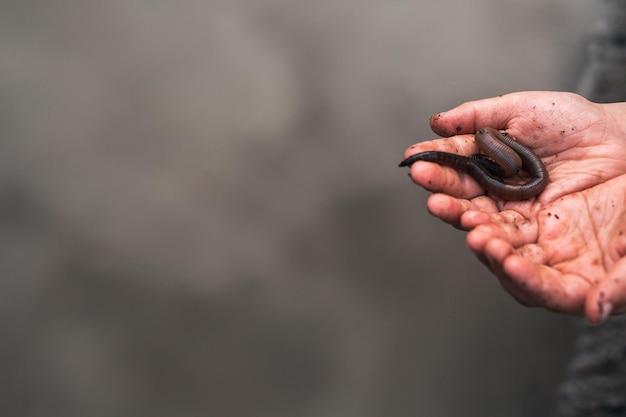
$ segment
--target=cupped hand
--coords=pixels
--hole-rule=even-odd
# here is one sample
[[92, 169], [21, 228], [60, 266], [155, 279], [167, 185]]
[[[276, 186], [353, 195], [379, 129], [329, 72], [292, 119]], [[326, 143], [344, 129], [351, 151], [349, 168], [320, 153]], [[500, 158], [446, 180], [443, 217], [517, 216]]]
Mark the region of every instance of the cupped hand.
[[468, 245], [482, 262], [498, 277], [504, 289], [523, 305], [544, 307], [554, 311], [584, 315], [590, 323], [601, 323], [610, 314], [626, 312], [626, 103], [600, 104], [590, 102], [576, 94], [552, 92], [521, 92], [463, 104], [449, 111], [433, 115], [430, 121], [433, 131], [445, 138], [412, 145], [405, 153], [405, 157], [428, 150], [437, 150], [468, 155], [478, 152], [473, 139], [474, 132], [484, 126], [504, 130], [532, 149], [543, 161], [549, 173], [549, 184], [541, 194], [529, 200], [512, 202], [486, 195], [484, 190], [469, 176], [433, 163], [420, 161], [411, 166], [410, 175], [415, 183], [435, 193], [428, 199], [428, 210], [434, 215], [458, 228], [470, 231], [467, 236]]

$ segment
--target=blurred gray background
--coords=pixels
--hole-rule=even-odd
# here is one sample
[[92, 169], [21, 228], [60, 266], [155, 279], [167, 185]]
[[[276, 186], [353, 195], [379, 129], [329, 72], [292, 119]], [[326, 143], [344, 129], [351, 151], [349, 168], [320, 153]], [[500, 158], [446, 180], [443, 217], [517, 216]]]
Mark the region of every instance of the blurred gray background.
[[10, 416], [295, 416], [312, 417], [439, 416], [545, 416], [572, 349], [578, 320], [516, 305], [465, 247], [464, 234], [429, 216], [425, 208], [426, 192], [413, 185], [397, 165], [409, 144], [435, 138], [428, 128], [428, 116], [469, 100], [520, 90], [573, 90], [580, 71], [581, 41], [599, 15], [599, 2], [580, 0], [524, 0], [335, 0], [144, 1], [4, 0], [0, 2], [0, 243], [0, 414]]

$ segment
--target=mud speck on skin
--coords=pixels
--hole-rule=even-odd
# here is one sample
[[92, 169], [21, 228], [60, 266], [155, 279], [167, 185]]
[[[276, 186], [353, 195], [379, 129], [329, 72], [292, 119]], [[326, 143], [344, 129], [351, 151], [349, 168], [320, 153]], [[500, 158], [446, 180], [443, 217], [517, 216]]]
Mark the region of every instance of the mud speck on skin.
[[598, 310], [600, 315], [602, 316], [604, 313], [604, 308], [602, 302], [598, 301], [597, 304]]

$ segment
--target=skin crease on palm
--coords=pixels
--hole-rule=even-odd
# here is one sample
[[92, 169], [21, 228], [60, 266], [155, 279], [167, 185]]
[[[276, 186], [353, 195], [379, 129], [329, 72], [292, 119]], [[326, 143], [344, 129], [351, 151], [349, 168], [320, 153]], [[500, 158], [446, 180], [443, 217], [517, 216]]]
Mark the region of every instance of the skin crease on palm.
[[434, 150], [468, 155], [478, 152], [472, 136], [479, 128], [488, 127], [504, 130], [532, 149], [543, 161], [549, 173], [549, 182], [545, 190], [537, 196], [525, 201], [507, 201], [485, 195], [484, 190], [469, 176], [434, 163], [419, 161], [410, 167], [410, 176], [415, 183], [435, 193], [428, 198], [427, 207], [430, 213], [455, 227], [468, 231], [467, 242], [471, 250], [498, 278], [503, 288], [523, 305], [543, 307], [553, 311], [585, 316], [591, 324], [600, 324], [608, 315], [626, 312], [626, 103], [597, 104], [571, 93], [547, 92], [520, 92], [463, 104], [449, 111], [432, 115], [430, 122], [432, 130], [443, 138], [414, 145], [408, 148], [404, 157], [423, 151]]

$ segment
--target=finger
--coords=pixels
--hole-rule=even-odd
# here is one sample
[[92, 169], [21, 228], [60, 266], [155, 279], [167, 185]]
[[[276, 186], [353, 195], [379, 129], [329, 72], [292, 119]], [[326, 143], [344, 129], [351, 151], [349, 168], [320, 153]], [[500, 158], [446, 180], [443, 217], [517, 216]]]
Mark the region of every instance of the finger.
[[520, 288], [519, 284], [509, 277], [504, 269], [504, 261], [514, 253], [514, 249], [507, 241], [500, 239], [490, 239], [486, 244], [481, 256], [479, 257], [484, 263], [498, 279], [502, 287], [519, 303], [530, 308], [539, 304], [531, 294], [526, 293], [524, 286]]
[[422, 152], [429, 151], [438, 151], [466, 155], [470, 155], [478, 152], [478, 148], [472, 136], [470, 135], [459, 135], [452, 138], [438, 139], [417, 143], [407, 148], [404, 154], [405, 159], [412, 155]]
[[432, 162], [418, 161], [411, 166], [409, 175], [415, 183], [430, 191], [444, 193], [459, 198], [466, 199], [470, 199], [484, 194], [484, 189], [477, 184], [469, 175], [458, 172], [451, 168], [442, 166]]
[[548, 255], [544, 249], [540, 245], [536, 244], [526, 244], [517, 248], [517, 253], [521, 256], [528, 260], [533, 264], [538, 265], [543, 265], [547, 264], [548, 260]]
[[[475, 180], [468, 175], [455, 170], [435, 163], [423, 161], [417, 161], [410, 166], [410, 176], [415, 183], [430, 191], [437, 192], [442, 192], [458, 198], [470, 199], [484, 194], [484, 189], [478, 185]], [[464, 135], [460, 135], [452, 138], [440, 139], [419, 143], [411, 146], [405, 151], [404, 155], [405, 159], [415, 154], [426, 151], [438, 151], [463, 155], [470, 155], [478, 152], [478, 148], [472, 136]]]
[[482, 251], [487, 243], [493, 239], [502, 239], [508, 242], [512, 247], [520, 249], [537, 241], [538, 229], [536, 222], [529, 221], [520, 214], [514, 211], [494, 212], [480, 212], [468, 211], [461, 216], [461, 226], [467, 230], [471, 230], [467, 237], [468, 244], [473, 251]]
[[526, 305], [533, 306], [540, 306], [553, 311], [571, 314], [582, 314], [584, 306], [585, 296], [589, 288], [589, 284], [578, 276], [570, 274], [564, 274], [548, 266], [534, 263], [530, 260], [516, 253], [511, 253], [504, 258], [502, 262], [503, 275], [502, 279], [506, 281], [509, 287], [508, 291], [518, 299], [526, 300]]
[[492, 238], [487, 241], [484, 247], [484, 254], [490, 265], [490, 268], [495, 275], [500, 278], [507, 278], [503, 268], [504, 260], [509, 256], [514, 253], [514, 249], [508, 241], [498, 238]]
[[585, 314], [588, 321], [593, 324], [599, 324], [605, 321], [610, 314], [619, 313], [626, 311], [626, 258], [622, 258], [612, 266], [605, 278], [596, 283], [588, 293], [585, 304]]
[[[485, 224], [477, 227], [468, 234], [467, 239], [467, 244], [481, 262], [490, 267], [497, 261], [502, 263], [505, 257], [512, 253], [514, 248], [518, 254], [527, 259], [533, 264], [545, 264], [546, 260], [546, 253], [539, 245], [533, 244], [526, 244], [519, 246], [517, 241], [507, 236], [505, 231], [497, 225], [490, 224], [488, 220]], [[506, 250], [498, 248], [494, 246], [488, 251], [485, 247], [494, 240], [507, 242]], [[469, 211], [463, 217], [463, 218], [469, 214], [475, 212]], [[486, 213], [480, 213], [482, 214], [489, 217]], [[462, 219], [461, 224], [465, 225]], [[498, 246], [498, 243], [493, 244]], [[497, 252], [492, 252], [497, 249]]]
[[527, 294], [524, 290], [519, 288], [517, 284], [506, 277], [504, 278], [500, 278], [498, 279], [501, 286], [504, 290], [520, 304], [526, 307], [536, 307], [541, 306], [534, 298], [531, 294]]
[[524, 306], [540, 306], [555, 311], [573, 314], [581, 314], [583, 310], [584, 298], [589, 286], [586, 281], [575, 275], [565, 275], [554, 269], [541, 264], [536, 263], [522, 255], [512, 247], [509, 242], [503, 239], [493, 238], [486, 243], [482, 252], [487, 264], [492, 272], [498, 277], [503, 288], [514, 298]]
[[[471, 200], [460, 199], [444, 194], [437, 193], [431, 195], [428, 199], [427, 204], [427, 208], [430, 213], [443, 221], [463, 230], [469, 230], [483, 224], [491, 223], [491, 213], [497, 213], [497, 207], [495, 203], [491, 198], [484, 196], [480, 196]], [[465, 222], [468, 217], [472, 221]]]
[[496, 97], [473, 101], [466, 102], [448, 111], [436, 114], [430, 117], [430, 121], [431, 129], [440, 136], [448, 137], [453, 135], [464, 134], [471, 134], [483, 127], [492, 127], [498, 129], [505, 129], [514, 111], [520, 111], [513, 104], [512, 95], [505, 95]]
[[427, 208], [429, 213], [447, 223], [452, 225], [457, 228], [462, 229], [459, 219], [467, 210], [471, 210], [475, 207], [469, 200], [456, 198], [445, 194], [432, 194], [427, 201]]
[[505, 129], [508, 125], [509, 121], [517, 114], [526, 110], [535, 93], [529, 92], [517, 93], [507, 94], [500, 96], [467, 102], [446, 112], [438, 113], [430, 117], [430, 125], [433, 131], [441, 136], [447, 137], [464, 133], [473, 133], [479, 129], [488, 126], [497, 129]]

